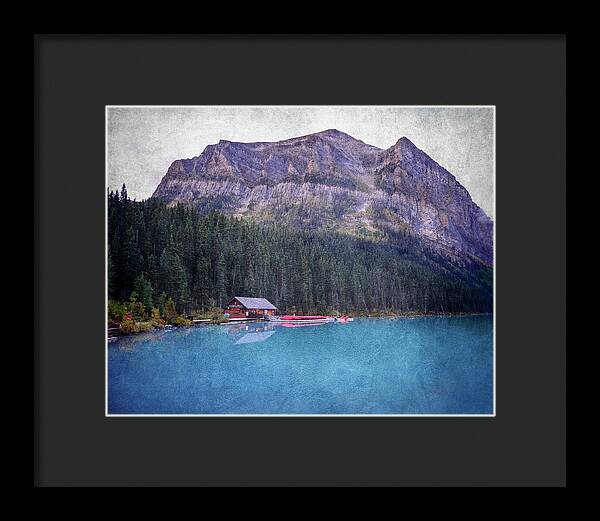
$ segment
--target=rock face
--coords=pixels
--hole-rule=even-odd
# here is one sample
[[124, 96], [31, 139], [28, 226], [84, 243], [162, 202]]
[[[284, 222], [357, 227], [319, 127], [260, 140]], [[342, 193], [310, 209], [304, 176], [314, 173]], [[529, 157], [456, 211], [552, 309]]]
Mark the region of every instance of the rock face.
[[174, 161], [152, 196], [173, 204], [178, 202], [193, 205], [204, 213], [212, 210], [307, 228], [327, 226], [348, 233], [375, 237], [378, 233], [401, 230], [419, 235], [440, 251], [454, 257], [470, 256], [491, 265], [493, 257], [493, 223], [454, 176], [404, 137], [386, 151], [365, 143], [337, 130], [326, 131], [273, 143], [242, 143], [223, 141], [207, 147], [199, 157]]

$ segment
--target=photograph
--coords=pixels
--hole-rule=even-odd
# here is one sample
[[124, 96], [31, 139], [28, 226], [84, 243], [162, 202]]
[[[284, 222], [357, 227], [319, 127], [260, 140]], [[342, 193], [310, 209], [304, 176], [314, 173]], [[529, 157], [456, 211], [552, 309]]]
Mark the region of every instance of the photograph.
[[106, 416], [191, 416], [202, 415], [259, 416], [495, 416], [494, 260], [495, 256], [495, 106], [266, 106], [106, 106]]
[[45, 34], [34, 34], [34, 487], [566, 487], [566, 34], [283, 34], [189, 33]]

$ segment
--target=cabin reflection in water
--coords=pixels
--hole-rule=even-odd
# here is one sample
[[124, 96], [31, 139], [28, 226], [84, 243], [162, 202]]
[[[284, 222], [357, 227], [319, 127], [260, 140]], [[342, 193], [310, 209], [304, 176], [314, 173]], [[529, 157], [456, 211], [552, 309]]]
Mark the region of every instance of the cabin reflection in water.
[[248, 333], [236, 341], [235, 344], [245, 344], [249, 343], [262, 342], [266, 340], [276, 332], [274, 331], [266, 331], [264, 332], [260, 332]]
[[274, 326], [267, 324], [249, 324], [232, 328], [228, 331], [232, 334], [246, 333], [234, 342], [235, 345], [251, 343], [262, 342], [266, 340], [276, 332]]

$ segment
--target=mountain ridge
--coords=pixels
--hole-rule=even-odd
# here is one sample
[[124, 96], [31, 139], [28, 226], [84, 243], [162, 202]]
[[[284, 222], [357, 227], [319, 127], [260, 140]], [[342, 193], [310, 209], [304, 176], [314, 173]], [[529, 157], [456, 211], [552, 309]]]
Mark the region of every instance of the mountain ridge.
[[376, 234], [387, 231], [409, 231], [429, 241], [440, 251], [449, 256], [474, 258], [488, 265], [493, 263], [493, 222], [473, 200], [468, 192], [452, 174], [404, 136], [388, 149], [382, 149], [368, 144], [336, 129], [329, 129], [280, 141], [243, 143], [225, 140], [207, 146], [201, 154], [189, 159], [178, 159], [171, 164], [152, 196], [171, 205], [180, 203], [193, 206], [203, 213], [215, 210], [228, 214], [288, 224], [298, 228], [332, 227], [353, 234]]

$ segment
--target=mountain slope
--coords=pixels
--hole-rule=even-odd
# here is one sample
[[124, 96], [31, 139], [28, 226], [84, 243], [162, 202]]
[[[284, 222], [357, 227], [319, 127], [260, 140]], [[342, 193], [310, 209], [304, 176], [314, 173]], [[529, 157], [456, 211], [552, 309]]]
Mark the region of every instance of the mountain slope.
[[402, 138], [386, 151], [367, 144], [337, 130], [330, 130], [277, 142], [241, 143], [225, 141], [207, 147], [199, 157], [174, 161], [152, 196], [169, 204], [184, 203], [193, 206], [202, 213], [217, 210], [223, 213], [288, 224], [298, 228], [330, 228], [360, 236], [374, 236], [399, 232], [415, 234], [439, 251], [452, 258], [474, 258], [490, 266], [493, 258], [493, 222], [472, 200], [466, 189], [446, 170], [406, 138]]

